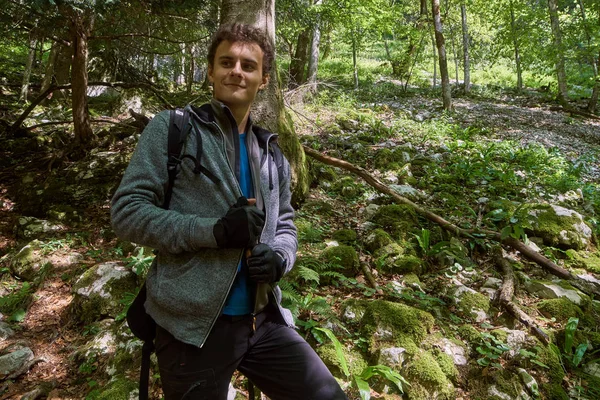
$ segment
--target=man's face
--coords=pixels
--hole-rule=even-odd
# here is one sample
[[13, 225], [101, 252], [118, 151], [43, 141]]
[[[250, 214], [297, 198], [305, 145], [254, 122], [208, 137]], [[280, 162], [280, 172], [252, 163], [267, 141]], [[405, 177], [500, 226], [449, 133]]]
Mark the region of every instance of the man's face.
[[263, 51], [256, 43], [249, 43], [222, 41], [217, 48], [213, 64], [208, 70], [209, 81], [213, 83], [214, 97], [232, 109], [249, 108], [253, 101], [259, 89], [263, 88], [268, 82], [269, 77], [262, 74]]

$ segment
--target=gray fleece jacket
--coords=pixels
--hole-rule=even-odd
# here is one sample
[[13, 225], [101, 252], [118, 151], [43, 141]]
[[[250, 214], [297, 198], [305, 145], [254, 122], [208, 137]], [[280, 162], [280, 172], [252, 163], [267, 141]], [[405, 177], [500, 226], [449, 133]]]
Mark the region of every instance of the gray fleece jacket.
[[[154, 117], [143, 132], [119, 187], [112, 200], [111, 215], [113, 227], [119, 237], [159, 250], [147, 277], [147, 297], [145, 308], [158, 324], [180, 341], [202, 347], [222, 309], [231, 287], [244, 249], [218, 249], [212, 228], [242, 194], [235, 172], [238, 150], [232, 127], [235, 122], [229, 110], [217, 100], [198, 108], [187, 106], [191, 114], [190, 122], [199, 129], [190, 131], [183, 149], [183, 154], [196, 157], [199, 143], [197, 134], [201, 135], [202, 150], [200, 163], [217, 177], [216, 183], [204, 174], [194, 173], [195, 165], [191, 159], [184, 158], [174, 183], [169, 210], [162, 209], [168, 181], [167, 163], [169, 112], [165, 110]], [[265, 224], [259, 243], [265, 243], [284, 258], [287, 274], [295, 262], [297, 243], [296, 229], [293, 223], [294, 212], [291, 206], [289, 163], [284, 158], [283, 177], [289, 177], [281, 182], [269, 144], [276, 139], [276, 135], [255, 126], [248, 130], [247, 145], [258, 207], [265, 211]], [[263, 308], [268, 301], [276, 301], [284, 323], [293, 325], [292, 313], [280, 306], [281, 290], [275, 285], [260, 284], [257, 289], [255, 312]]]

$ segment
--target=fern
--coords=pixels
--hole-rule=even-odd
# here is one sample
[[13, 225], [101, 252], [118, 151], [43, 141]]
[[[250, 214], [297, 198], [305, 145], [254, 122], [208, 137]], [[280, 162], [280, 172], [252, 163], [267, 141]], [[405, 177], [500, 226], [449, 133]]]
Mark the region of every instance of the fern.
[[297, 270], [298, 276], [308, 283], [309, 282], [314, 282], [318, 285], [320, 281], [320, 277], [319, 273], [315, 270], [303, 265], [299, 265]]

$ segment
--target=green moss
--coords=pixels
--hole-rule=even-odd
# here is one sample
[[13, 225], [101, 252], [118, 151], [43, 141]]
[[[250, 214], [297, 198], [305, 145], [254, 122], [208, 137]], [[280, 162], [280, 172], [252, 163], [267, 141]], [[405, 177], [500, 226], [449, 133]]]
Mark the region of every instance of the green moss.
[[411, 255], [400, 257], [400, 258], [394, 262], [393, 272], [403, 274], [421, 274], [423, 271], [423, 261], [418, 257]]
[[544, 397], [545, 398], [551, 400], [569, 400], [570, 398], [560, 384], [561, 383], [545, 383], [540, 384], [540, 389]]
[[584, 315], [581, 309], [566, 298], [558, 298], [554, 299], [551, 299], [540, 301], [537, 305], [538, 310], [545, 316], [548, 318], [554, 317], [557, 322], [566, 322], [571, 317], [576, 317], [580, 318]]
[[459, 299], [459, 306], [463, 311], [464, 313], [469, 314], [473, 310], [482, 310], [488, 312], [490, 308], [490, 302], [489, 297], [480, 293], [474, 293], [468, 292], [461, 295]]
[[[347, 379], [341, 368], [341, 363], [336, 351], [335, 346], [331, 343], [318, 347], [316, 351], [325, 364], [336, 378]], [[348, 350], [343, 347], [343, 351], [349, 371], [351, 375], [360, 375], [362, 372], [368, 365], [367, 363], [359, 352], [354, 350]]]
[[459, 373], [458, 369], [457, 369], [451, 356], [440, 350], [436, 348], [432, 350], [432, 354], [440, 368], [443, 372], [446, 377], [455, 383], [458, 381]]
[[565, 251], [568, 258], [567, 264], [573, 268], [582, 268], [588, 271], [593, 273], [600, 274], [600, 254], [598, 253], [579, 252], [572, 249]]
[[394, 204], [390, 205], [385, 205], [379, 208], [371, 220], [384, 229], [392, 235], [392, 237], [399, 238], [408, 237], [408, 234], [418, 226], [418, 221], [416, 213], [414, 209], [407, 205], [401, 205]]
[[[575, 232], [574, 226], [583, 222], [576, 216], [558, 216], [550, 204], [526, 204], [516, 211], [515, 216], [521, 221], [527, 233], [531, 236], [538, 236], [542, 238], [545, 244], [552, 246], [573, 248], [577, 250], [582, 249], [584, 246], [581, 235]], [[561, 231], [565, 231], [568, 238], [568, 246], [561, 237]]]
[[292, 203], [295, 207], [302, 203], [303, 200], [307, 198], [310, 186], [310, 174], [306, 160], [306, 156], [298, 137], [294, 129], [294, 124], [290, 114], [284, 111], [283, 105], [281, 104], [282, 113], [281, 111], [276, 122], [276, 126], [265, 126], [279, 134], [278, 143], [290, 164], [292, 175], [291, 183], [292, 195]]
[[[437, 394], [437, 399], [449, 399], [453, 397], [454, 393], [454, 388], [433, 356], [428, 352], [422, 352], [413, 358], [406, 369], [406, 374], [411, 385], [408, 388], [408, 394], [410, 399], [423, 398], [422, 387], [429, 393], [430, 398], [435, 391]], [[413, 382], [416, 383], [417, 388], [412, 388]], [[418, 387], [420, 384], [421, 388]]]
[[342, 229], [333, 233], [332, 238], [340, 243], [349, 245], [354, 243], [357, 239], [357, 234], [354, 230], [350, 229]]
[[357, 198], [364, 193], [364, 189], [361, 185], [357, 183], [355, 179], [351, 177], [345, 177], [338, 180], [333, 186], [333, 190], [339, 194], [343, 197], [347, 199], [352, 200]]
[[[372, 348], [376, 347], [376, 343], [387, 340], [392, 342], [397, 345], [403, 347], [407, 346], [412, 347], [411, 341], [418, 346], [425, 338], [433, 326], [434, 320], [432, 315], [424, 311], [403, 304], [377, 300], [369, 303], [361, 322], [363, 336], [371, 339]], [[381, 333], [383, 331], [388, 331], [392, 336], [388, 339], [383, 339]], [[376, 338], [376, 333], [380, 336]]]
[[138, 389], [138, 382], [131, 381], [124, 377], [118, 377], [110, 382], [101, 389], [94, 390], [87, 395], [85, 399], [92, 400], [130, 400], [132, 392]]
[[407, 284], [411, 285], [412, 284], [416, 284], [421, 285], [421, 283], [418, 276], [416, 274], [412, 273], [408, 273], [403, 277], [403, 281]]
[[481, 337], [480, 332], [470, 324], [463, 324], [458, 329], [458, 333], [462, 339], [472, 346], [478, 343]]
[[341, 267], [341, 272], [345, 275], [350, 276], [358, 272], [359, 262], [358, 255], [356, 251], [353, 247], [345, 245], [338, 246], [333, 246], [325, 249], [322, 254], [322, 261]]
[[495, 329], [490, 332], [497, 340], [498, 340], [504, 343], [506, 343], [508, 338], [508, 333], [506, 330], [502, 329]]
[[552, 351], [548, 346], [540, 346], [537, 354], [539, 361], [549, 367], [547, 371], [548, 376], [551, 382], [561, 382], [565, 375], [561, 362], [557, 354]]
[[388, 245], [393, 242], [393, 240], [388, 233], [383, 230], [378, 228], [372, 231], [367, 237], [365, 241], [365, 249], [372, 253]]
[[512, 399], [517, 399], [524, 388], [518, 375], [515, 375], [506, 370], [501, 370], [496, 372], [493, 376], [495, 383], [497, 387], [500, 392], [508, 394]]
[[403, 156], [401, 151], [396, 152], [386, 148], [383, 148], [377, 152], [374, 158], [373, 163], [375, 168], [382, 170], [392, 170], [398, 168], [398, 163], [403, 160]]

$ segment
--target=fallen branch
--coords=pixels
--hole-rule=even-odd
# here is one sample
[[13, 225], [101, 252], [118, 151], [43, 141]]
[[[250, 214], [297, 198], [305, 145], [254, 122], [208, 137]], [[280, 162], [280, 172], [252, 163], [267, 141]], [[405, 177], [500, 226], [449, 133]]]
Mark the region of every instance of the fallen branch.
[[558, 106], [554, 106], [550, 107], [551, 112], [552, 111], [557, 111], [569, 113], [581, 116], [592, 119], [600, 120], [600, 117], [596, 115], [587, 112], [576, 110], [571, 108], [567, 108]]
[[411, 206], [418, 213], [429, 220], [439, 225], [444, 229], [458, 236], [465, 238], [473, 239], [476, 235], [480, 235], [508, 246], [518, 251], [527, 258], [554, 275], [567, 280], [586, 294], [592, 294], [600, 295], [600, 289], [591, 285], [586, 281], [572, 274], [567, 270], [559, 266], [524, 243], [511, 237], [502, 238], [501, 234], [497, 232], [489, 230], [469, 230], [463, 229], [432, 212], [420, 206], [408, 199], [402, 196], [386, 185], [381, 182], [362, 167], [356, 166], [346, 161], [329, 156], [303, 145], [304, 152], [315, 159], [329, 165], [341, 168], [357, 175], [362, 178], [370, 185], [381, 192], [390, 196], [397, 202]]
[[509, 261], [500, 255], [498, 255], [495, 260], [503, 275], [503, 284], [499, 291], [498, 300], [499, 304], [510, 314], [526, 326], [527, 326], [531, 333], [539, 339], [546, 345], [550, 342], [549, 336], [540, 328], [537, 325], [533, 318], [532, 318], [519, 308], [512, 300], [514, 294], [515, 278], [512, 266]]
[[366, 279], [369, 283], [372, 288], [375, 289], [378, 294], [382, 294], [383, 293], [379, 287], [378, 286], [367, 264], [362, 262], [361, 261], [360, 266], [360, 267]]

